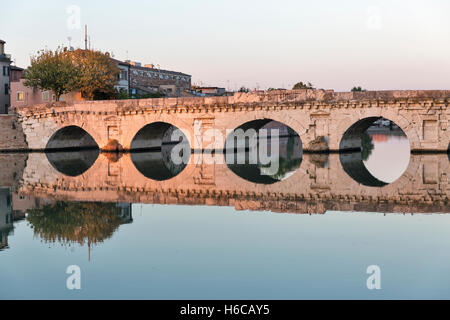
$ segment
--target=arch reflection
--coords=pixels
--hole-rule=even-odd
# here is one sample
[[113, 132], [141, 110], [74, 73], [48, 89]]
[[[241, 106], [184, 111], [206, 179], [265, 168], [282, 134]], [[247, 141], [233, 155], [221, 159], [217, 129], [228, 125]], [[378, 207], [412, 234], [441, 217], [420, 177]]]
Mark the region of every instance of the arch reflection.
[[100, 153], [100, 149], [90, 149], [92, 150], [68, 151], [62, 151], [46, 152], [46, 156], [51, 165], [59, 172], [65, 175], [72, 177], [76, 177], [81, 175], [91, 168], [98, 158]]
[[378, 117], [373, 117], [360, 120], [349, 128], [344, 135], [341, 142], [341, 149], [348, 151], [340, 154], [340, 161], [346, 173], [356, 181], [362, 185], [374, 187], [382, 187], [395, 181], [403, 175], [409, 165], [410, 159], [410, 146], [408, 138], [401, 128], [391, 121], [387, 119]]
[[[250, 182], [269, 185], [279, 182], [288, 178], [296, 172], [300, 166], [302, 161], [302, 142], [298, 134], [291, 128], [279, 122], [268, 119], [260, 119], [243, 124], [227, 137], [225, 149], [225, 157], [228, 168], [234, 173], [240, 177]], [[242, 136], [236, 133], [241, 129]], [[278, 135], [273, 131], [278, 129]], [[266, 135], [262, 129], [265, 129]]]
[[182, 172], [189, 162], [191, 151], [190, 146], [186, 137], [178, 128], [170, 124], [162, 122], [157, 122], [148, 125], [141, 129], [136, 135], [132, 142], [131, 147], [133, 152], [131, 155], [132, 161], [138, 171], [142, 173], [147, 178], [158, 181], [164, 181], [173, 178]]

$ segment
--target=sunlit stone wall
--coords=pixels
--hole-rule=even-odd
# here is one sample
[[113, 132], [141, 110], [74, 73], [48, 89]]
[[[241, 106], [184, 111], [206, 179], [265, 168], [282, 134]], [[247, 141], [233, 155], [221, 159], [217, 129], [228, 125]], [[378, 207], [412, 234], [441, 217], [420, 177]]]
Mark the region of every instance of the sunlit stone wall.
[[16, 115], [0, 115], [0, 151], [9, 150], [21, 150], [28, 149], [24, 133], [23, 134], [22, 126], [18, 123], [18, 119]]
[[[226, 138], [226, 130], [232, 130], [248, 122], [260, 119], [269, 119], [283, 123], [297, 132], [302, 141], [304, 150], [316, 151], [325, 150], [342, 150], [341, 142], [344, 135], [351, 126], [362, 119], [383, 117], [393, 121], [402, 129], [409, 139], [412, 151], [447, 151], [449, 144], [450, 113], [448, 106], [450, 99], [450, 91], [382, 91], [354, 93], [350, 92], [337, 93], [324, 90], [295, 90], [264, 93], [239, 93], [229, 97], [185, 98], [172, 98], [137, 100], [61, 103], [50, 105], [38, 105], [18, 110], [20, 120], [29, 148], [35, 150], [44, 149], [51, 138], [59, 129], [69, 126], [78, 126], [91, 135], [101, 149], [115, 140], [123, 149], [129, 150], [138, 131], [150, 123], [163, 122], [173, 125], [183, 131], [193, 148], [198, 148], [195, 144], [198, 137], [194, 135], [194, 124], [200, 123], [203, 130], [216, 129]], [[354, 143], [342, 144], [346, 148], [359, 148], [358, 141], [354, 139]], [[217, 149], [223, 148], [223, 143], [217, 142]]]

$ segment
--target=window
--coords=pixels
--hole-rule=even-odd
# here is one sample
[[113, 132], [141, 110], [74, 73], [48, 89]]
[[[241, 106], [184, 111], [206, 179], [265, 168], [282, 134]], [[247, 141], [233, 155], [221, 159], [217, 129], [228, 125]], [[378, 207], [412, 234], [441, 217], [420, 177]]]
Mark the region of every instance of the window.
[[124, 70], [125, 71], [122, 71], [120, 75], [120, 79], [125, 80], [129, 79], [128, 78], [128, 72]]
[[10, 74], [10, 67], [6, 66], [3, 66], [3, 76], [9, 76]]
[[9, 86], [10, 85], [6, 84], [4, 86], [4, 91], [5, 95], [9, 95]]
[[52, 97], [52, 101], [56, 101], [56, 97], [53, 93]]
[[20, 91], [18, 91], [17, 94], [17, 101], [24, 101], [24, 92]]
[[42, 92], [42, 99], [44, 102], [48, 102], [50, 99], [50, 94], [47, 90], [46, 92]]

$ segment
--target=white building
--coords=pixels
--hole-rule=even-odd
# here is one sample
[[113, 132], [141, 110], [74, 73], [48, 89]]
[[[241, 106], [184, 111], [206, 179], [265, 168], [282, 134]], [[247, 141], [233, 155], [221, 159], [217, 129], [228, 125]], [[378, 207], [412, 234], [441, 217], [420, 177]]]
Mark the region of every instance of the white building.
[[10, 72], [11, 56], [6, 54], [4, 50], [5, 41], [0, 39], [0, 114], [7, 114], [10, 106], [10, 92], [9, 88], [10, 84]]
[[114, 87], [116, 91], [120, 92], [122, 91], [128, 93], [129, 93], [130, 87], [129, 83], [130, 71], [130, 64], [111, 58], [112, 61], [116, 64], [120, 71], [120, 73], [118, 76], [117, 82]]

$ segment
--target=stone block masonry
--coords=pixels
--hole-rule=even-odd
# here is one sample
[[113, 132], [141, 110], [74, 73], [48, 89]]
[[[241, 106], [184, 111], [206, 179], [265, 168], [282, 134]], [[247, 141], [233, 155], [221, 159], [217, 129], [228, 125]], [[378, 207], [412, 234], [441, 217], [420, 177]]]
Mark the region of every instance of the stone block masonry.
[[[225, 137], [227, 130], [232, 130], [256, 120], [272, 120], [280, 122], [292, 128], [300, 137], [305, 151], [340, 151], [348, 149], [357, 149], [362, 146], [359, 137], [376, 119], [385, 118], [393, 121], [401, 128], [409, 139], [412, 151], [444, 152], [448, 150], [450, 138], [450, 111], [448, 107], [450, 100], [450, 90], [424, 91], [380, 91], [355, 93], [351, 92], [335, 92], [328, 90], [293, 90], [291, 91], [275, 91], [268, 93], [239, 93], [229, 97], [185, 98], [174, 98], [62, 103], [32, 106], [18, 110], [19, 119], [29, 150], [44, 150], [55, 133], [66, 127], [79, 127], [89, 134], [101, 149], [105, 149], [112, 141], [123, 150], [130, 150], [136, 134], [146, 125], [157, 122], [168, 123], [180, 129], [186, 136], [193, 149], [195, 147], [194, 124], [201, 122], [204, 128], [218, 130]], [[24, 147], [23, 135], [5, 134], [9, 137], [1, 142], [3, 147]], [[5, 130], [12, 130], [12, 118], [9, 125], [5, 125]]]
[[0, 115], [0, 152], [11, 151], [24, 151], [29, 149], [27, 144], [25, 135], [22, 129], [22, 125], [19, 123], [17, 115]]

